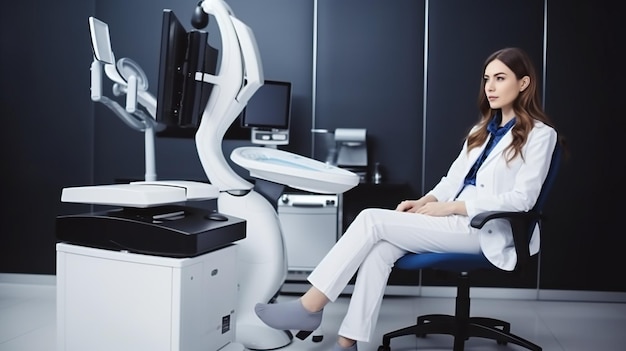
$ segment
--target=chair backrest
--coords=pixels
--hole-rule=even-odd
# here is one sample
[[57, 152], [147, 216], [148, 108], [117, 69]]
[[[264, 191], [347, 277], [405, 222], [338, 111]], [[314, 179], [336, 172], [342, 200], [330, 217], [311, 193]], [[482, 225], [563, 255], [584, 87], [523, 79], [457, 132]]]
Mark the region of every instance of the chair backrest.
[[[546, 178], [543, 183], [542, 188], [534, 206], [531, 211], [537, 214], [536, 220], [528, 224], [528, 231], [526, 234], [526, 241], [530, 242], [535, 227], [538, 223], [541, 227], [541, 222], [544, 218], [543, 213], [543, 209], [549, 194], [555, 182], [562, 156], [562, 149], [558, 141], [558, 139], [552, 154], [550, 166]], [[530, 254], [528, 251], [528, 246], [522, 244], [515, 237], [516, 243], [516, 248], [518, 255], [518, 259], [515, 271], [522, 272], [522, 273], [527, 269], [528, 262], [530, 259]]]
[[[550, 166], [547, 175], [532, 211], [539, 214], [539, 218], [530, 225], [527, 238], [530, 242], [534, 228], [538, 222], [540, 226], [543, 218], [543, 209], [549, 194], [555, 182], [562, 156], [562, 149], [558, 141], [558, 139], [552, 154]], [[518, 263], [523, 263], [527, 260], [523, 259]]]
[[548, 196], [548, 194], [552, 188], [556, 178], [560, 164], [562, 156], [562, 149], [558, 141], [556, 142], [555, 148], [552, 155], [551, 162], [548, 173], [542, 187], [542, 189], [532, 210], [538, 211], [540, 213], [542, 211]]

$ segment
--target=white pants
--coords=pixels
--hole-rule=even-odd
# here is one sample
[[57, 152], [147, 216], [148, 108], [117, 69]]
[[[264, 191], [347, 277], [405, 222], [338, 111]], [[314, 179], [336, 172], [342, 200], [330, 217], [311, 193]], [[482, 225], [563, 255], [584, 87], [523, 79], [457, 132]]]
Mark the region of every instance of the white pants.
[[335, 301], [358, 269], [358, 274], [347, 313], [339, 329], [339, 335], [355, 340], [368, 342], [375, 328], [387, 281], [395, 261], [408, 252], [420, 253], [429, 252], [444, 252], [477, 253], [481, 251], [477, 231], [469, 226], [469, 218], [465, 216], [457, 216], [435, 217], [383, 209], [366, 209], [359, 214], [340, 239], [322, 260], [308, 278], [309, 282], [323, 293], [331, 301]]

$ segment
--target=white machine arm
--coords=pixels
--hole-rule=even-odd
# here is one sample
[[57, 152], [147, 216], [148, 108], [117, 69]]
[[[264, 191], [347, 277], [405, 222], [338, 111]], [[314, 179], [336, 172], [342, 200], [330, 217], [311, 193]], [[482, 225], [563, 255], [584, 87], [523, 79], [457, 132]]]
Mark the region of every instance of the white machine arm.
[[[231, 10], [223, 0], [206, 0], [201, 3], [203, 11], [215, 17], [220, 30], [222, 46], [222, 55], [220, 69], [218, 75], [212, 75], [201, 72], [196, 73], [196, 79], [215, 85], [202, 117], [201, 123], [196, 134], [196, 143], [198, 154], [209, 180], [223, 191], [250, 190], [254, 186], [239, 176], [225, 160], [222, 148], [222, 140], [226, 131], [240, 113], [254, 93], [262, 86], [264, 79], [259, 51], [252, 30], [234, 16]], [[249, 149], [235, 151], [230, 156], [234, 162], [249, 170], [254, 177], [314, 192], [325, 193], [341, 193], [353, 187], [360, 182], [356, 174], [320, 163], [301, 156], [285, 152], [273, 152], [270, 157], [255, 157], [270, 152], [263, 148]]]
[[203, 114], [200, 125], [195, 137], [197, 150], [203, 167], [211, 183], [219, 187], [220, 191], [243, 190], [252, 189], [253, 185], [239, 176], [226, 161], [222, 149], [222, 140], [226, 131], [243, 109], [252, 95], [262, 86], [264, 80], [262, 66], [258, 49], [253, 32], [242, 22], [233, 16], [232, 11], [223, 0], [206, 0], [201, 3], [202, 10], [215, 18], [220, 31], [222, 46], [222, 53], [219, 71], [215, 76], [201, 72], [196, 73], [196, 79], [215, 85]]

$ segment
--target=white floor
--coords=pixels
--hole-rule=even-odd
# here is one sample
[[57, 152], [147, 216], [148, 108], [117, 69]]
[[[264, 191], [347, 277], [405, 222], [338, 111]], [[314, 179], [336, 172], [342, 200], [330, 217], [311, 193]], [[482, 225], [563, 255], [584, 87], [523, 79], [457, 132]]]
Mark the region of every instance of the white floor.
[[[542, 346], [544, 351], [620, 351], [626, 349], [626, 303], [557, 302], [474, 298], [472, 302], [471, 315], [495, 317], [509, 321], [513, 332]], [[56, 343], [56, 292], [54, 283], [0, 283], [0, 351], [54, 351]], [[386, 297], [383, 303], [374, 339], [369, 343], [359, 343], [359, 351], [376, 351], [381, 342], [384, 333], [412, 324], [418, 314], [439, 313], [452, 313], [454, 308], [454, 298], [410, 297]], [[315, 350], [328, 351], [335, 342], [336, 331], [347, 308], [348, 298], [341, 298], [337, 302], [326, 307], [322, 327], [324, 339], [316, 344], [309, 339], [302, 341], [296, 339], [289, 345], [279, 350], [288, 351]], [[452, 338], [446, 335], [417, 338], [409, 335], [391, 340], [392, 351], [417, 350], [428, 351], [452, 349]], [[495, 342], [478, 338], [471, 338], [466, 343], [466, 351], [523, 350], [515, 345], [499, 346]], [[279, 300], [292, 299], [296, 296], [280, 296]]]

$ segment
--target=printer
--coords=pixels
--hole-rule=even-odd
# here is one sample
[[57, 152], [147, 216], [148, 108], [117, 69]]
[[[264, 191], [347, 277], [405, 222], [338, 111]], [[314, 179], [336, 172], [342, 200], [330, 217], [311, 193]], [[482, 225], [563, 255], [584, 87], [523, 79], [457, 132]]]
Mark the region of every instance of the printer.
[[334, 133], [334, 137], [337, 150], [338, 148], [336, 163], [337, 166], [353, 172], [360, 176], [360, 182], [365, 182], [367, 178], [368, 162], [367, 142], [366, 129], [358, 128], [337, 128]]

